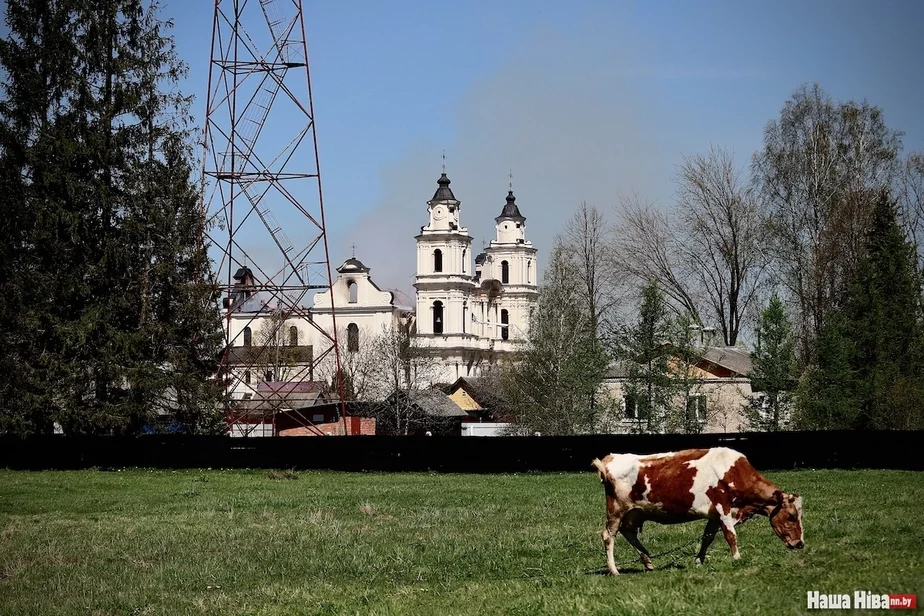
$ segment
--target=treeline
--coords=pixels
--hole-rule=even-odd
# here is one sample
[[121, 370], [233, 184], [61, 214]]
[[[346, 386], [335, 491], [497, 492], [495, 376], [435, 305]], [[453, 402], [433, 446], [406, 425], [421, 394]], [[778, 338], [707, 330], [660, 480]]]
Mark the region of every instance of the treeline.
[[134, 434], [163, 420], [186, 432], [211, 432], [224, 427], [216, 403], [222, 391], [215, 376], [222, 335], [205, 244], [201, 241], [204, 220], [192, 175], [189, 102], [176, 88], [186, 69], [176, 56], [168, 22], [159, 17], [157, 4], [133, 0], [7, 0], [5, 17], [10, 33], [0, 44], [0, 191], [4, 203], [0, 235], [0, 433], [49, 433], [57, 423], [68, 434]]
[[[924, 429], [924, 337], [922, 333], [922, 266], [924, 262], [924, 153], [903, 154], [902, 133], [886, 125], [883, 110], [865, 101], [834, 102], [818, 84], [798, 88], [764, 130], [764, 146], [741, 168], [730, 151], [718, 147], [685, 158], [676, 175], [674, 202], [660, 205], [637, 194], [623, 196], [611, 211], [584, 202], [557, 238], [545, 276], [536, 322], [520, 361], [506, 376], [507, 390], [523, 429], [563, 433], [606, 431], [613, 417], [630, 418], [636, 431], [697, 431], [699, 407], [690, 362], [710, 344], [751, 350], [753, 395], [744, 413], [752, 429]], [[606, 400], [599, 385], [612, 365], [622, 366], [623, 401]]]

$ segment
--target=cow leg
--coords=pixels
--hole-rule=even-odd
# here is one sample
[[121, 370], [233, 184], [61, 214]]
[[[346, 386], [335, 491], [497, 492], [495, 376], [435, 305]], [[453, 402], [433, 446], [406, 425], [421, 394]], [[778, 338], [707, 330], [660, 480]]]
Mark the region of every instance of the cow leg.
[[698, 566], [705, 562], [707, 551], [714, 539], [717, 532], [720, 527], [718, 519], [708, 518], [703, 534], [700, 549], [695, 561]]
[[601, 534], [602, 539], [605, 547], [608, 572], [614, 576], [618, 575], [618, 571], [616, 567], [614, 556], [614, 538], [619, 529], [620, 523], [620, 517], [608, 517], [606, 524]]
[[632, 546], [636, 549], [641, 561], [647, 570], [653, 570], [654, 568], [651, 561], [650, 554], [640, 541], [638, 537], [638, 529], [634, 528], [622, 528], [621, 531], [623, 535]]
[[735, 523], [735, 519], [727, 516], [722, 516], [719, 520], [722, 529], [726, 540], [732, 552], [732, 557], [736, 560], [740, 558], [740, 553], [738, 549], [736, 532], [734, 527]]

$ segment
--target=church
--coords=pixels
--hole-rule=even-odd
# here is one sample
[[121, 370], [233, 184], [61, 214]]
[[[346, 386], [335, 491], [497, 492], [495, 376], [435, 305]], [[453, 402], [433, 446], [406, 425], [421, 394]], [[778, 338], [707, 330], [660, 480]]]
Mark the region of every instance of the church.
[[[462, 223], [462, 202], [455, 196], [445, 170], [437, 181], [437, 189], [427, 204], [427, 218], [416, 237], [415, 305], [403, 305], [394, 292], [378, 288], [371, 275], [371, 269], [354, 255], [339, 266], [330, 291], [316, 293], [311, 306], [297, 315], [272, 310], [254, 289], [258, 286], [249, 268], [241, 267], [235, 275], [235, 287], [225, 305], [225, 319], [233, 376], [230, 397], [240, 400], [258, 397], [259, 383], [295, 381], [329, 381], [333, 374], [332, 355], [313, 366], [313, 348], [323, 348], [317, 327], [332, 333], [335, 314], [343, 366], [359, 363], [365, 344], [388, 330], [402, 328], [410, 333], [412, 343], [432, 360], [432, 369], [421, 386], [452, 383], [462, 376], [481, 376], [514, 350], [526, 336], [538, 296], [537, 250], [526, 237], [526, 219], [519, 210], [512, 187], [495, 221], [495, 237], [478, 256], [472, 256], [472, 237]], [[253, 357], [294, 357], [290, 362], [262, 362], [256, 369]]]

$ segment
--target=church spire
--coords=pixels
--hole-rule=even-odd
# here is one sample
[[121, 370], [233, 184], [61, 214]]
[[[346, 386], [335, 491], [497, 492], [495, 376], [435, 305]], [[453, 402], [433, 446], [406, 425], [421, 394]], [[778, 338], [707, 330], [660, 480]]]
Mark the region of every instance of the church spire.
[[437, 180], [438, 187], [431, 200], [430, 203], [442, 201], [457, 201], [450, 187], [451, 182], [447, 176], [446, 171], [446, 159], [445, 150], [442, 151], [442, 170], [441, 177]]

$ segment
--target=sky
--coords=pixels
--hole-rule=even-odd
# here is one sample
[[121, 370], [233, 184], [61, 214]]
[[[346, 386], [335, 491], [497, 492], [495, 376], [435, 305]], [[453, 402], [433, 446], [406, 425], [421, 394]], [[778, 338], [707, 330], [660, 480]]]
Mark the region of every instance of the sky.
[[[884, 109], [886, 124], [904, 132], [905, 152], [924, 149], [922, 62], [924, 58], [924, 3], [907, 0], [884, 2], [841, 0], [758, 2], [627, 2], [492, 0], [445, 1], [349, 0], [305, 2], [304, 7], [330, 259], [334, 267], [354, 254], [368, 266], [379, 287], [412, 291], [415, 262], [414, 236], [427, 221], [426, 201], [432, 197], [443, 161], [476, 248], [494, 237], [493, 219], [503, 208], [510, 178], [542, 268], [554, 238], [583, 200], [609, 213], [621, 196], [636, 193], [667, 208], [675, 196], [674, 172], [685, 156], [704, 152], [714, 145], [731, 149], [742, 167], [761, 145], [763, 129], [800, 84], [818, 82], [836, 100], [865, 100]], [[197, 98], [192, 109], [200, 125], [204, 118], [214, 4], [206, 0], [161, 0], [163, 17], [173, 19], [178, 52], [191, 68], [183, 89]], [[294, 243], [311, 234], [303, 219], [280, 217]]]

